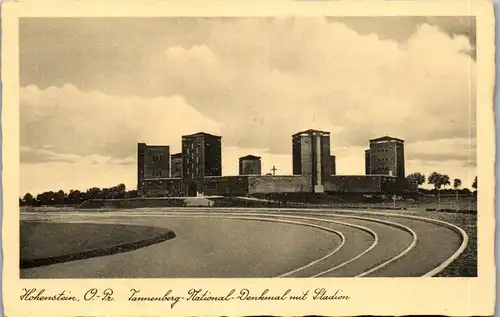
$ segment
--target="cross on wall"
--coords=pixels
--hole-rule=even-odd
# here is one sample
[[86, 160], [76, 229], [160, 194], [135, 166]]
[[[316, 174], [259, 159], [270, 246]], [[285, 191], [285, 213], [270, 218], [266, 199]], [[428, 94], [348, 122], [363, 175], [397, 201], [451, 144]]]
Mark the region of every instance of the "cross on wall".
[[269, 170], [271, 170], [273, 175], [275, 175], [275, 173], [278, 169], [273, 165], [273, 168]]

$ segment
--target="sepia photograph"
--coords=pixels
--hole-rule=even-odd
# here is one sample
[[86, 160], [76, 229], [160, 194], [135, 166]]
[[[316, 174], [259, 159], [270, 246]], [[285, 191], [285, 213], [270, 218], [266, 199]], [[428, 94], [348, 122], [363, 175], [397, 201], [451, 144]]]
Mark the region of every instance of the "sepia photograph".
[[[343, 306], [359, 303], [364, 282], [396, 292], [399, 284], [414, 281], [423, 288], [417, 294], [449, 282], [471, 283], [490, 274], [489, 258], [480, 258], [481, 235], [491, 234], [491, 228], [480, 225], [479, 217], [493, 225], [493, 178], [486, 178], [493, 151], [479, 145], [479, 133], [491, 148], [494, 135], [488, 135], [492, 113], [479, 110], [491, 106], [488, 50], [492, 38], [480, 37], [480, 21], [476, 14], [412, 13], [411, 9], [399, 14], [288, 13], [284, 14], [194, 14], [80, 15], [63, 11], [57, 16], [20, 15], [17, 20], [16, 74], [11, 80], [16, 102], [3, 105], [15, 109], [1, 120], [11, 118], [12, 144], [17, 143], [11, 184], [9, 197], [19, 205], [3, 212], [17, 215], [3, 224], [14, 232], [3, 242], [15, 272], [17, 301], [32, 306], [67, 301], [69, 305], [95, 305], [95, 301], [123, 301], [130, 305], [168, 304], [168, 310], [196, 301], [199, 305], [228, 305], [232, 301], [243, 301], [245, 305], [277, 307], [289, 300]], [[154, 291], [155, 280], [170, 281], [165, 291]], [[401, 288], [400, 296], [411, 297], [412, 290]], [[151, 283], [150, 289], [133, 282]], [[464, 286], [455, 288], [467, 297]], [[478, 174], [485, 186], [478, 188]], [[264, 313], [288, 312], [274, 309]]]
[[340, 277], [477, 276], [476, 230], [477, 226], [476, 127], [476, 33], [474, 17], [296, 17], [270, 18], [24, 18], [20, 20], [20, 264], [21, 278]]

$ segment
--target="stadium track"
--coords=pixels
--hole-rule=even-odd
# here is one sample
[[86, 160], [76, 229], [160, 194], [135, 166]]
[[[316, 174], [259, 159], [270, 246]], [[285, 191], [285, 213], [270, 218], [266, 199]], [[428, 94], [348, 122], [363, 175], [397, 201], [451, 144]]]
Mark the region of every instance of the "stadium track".
[[[164, 278], [185, 277], [406, 277], [433, 276], [450, 264], [466, 247], [468, 238], [463, 230], [453, 225], [435, 220], [394, 213], [331, 210], [327, 211], [311, 210], [258, 209], [162, 208], [158, 209], [138, 209], [130, 211], [37, 213], [21, 213], [21, 220], [42, 220], [58, 222], [82, 222], [134, 224], [164, 226], [170, 228], [180, 237], [188, 225], [200, 230], [190, 230], [183, 247], [171, 248], [176, 239], [130, 252], [30, 269], [22, 270], [21, 277], [129, 277], [160, 277]], [[236, 258], [230, 256], [235, 247], [220, 239], [221, 248], [213, 248], [212, 252], [192, 254], [192, 260], [196, 261], [197, 265], [186, 265], [189, 255], [189, 245], [202, 241], [210, 231], [210, 226], [220, 226], [221, 221], [229, 223], [227, 232], [216, 232], [234, 237], [239, 234], [234, 222], [269, 223], [279, 224], [285, 234], [290, 226], [299, 226], [324, 232], [321, 236], [295, 254], [296, 259], [286, 258], [265, 262], [259, 269], [254, 255], [259, 252], [242, 253], [243, 258], [238, 265], [224, 267], [226, 261]], [[291, 235], [294, 241], [285, 241], [292, 245], [302, 238]], [[252, 248], [252, 239], [247, 239], [249, 245], [242, 245], [241, 248]], [[242, 263], [246, 263], [250, 268], [242, 268]], [[257, 266], [255, 270], [251, 269], [252, 265]], [[184, 270], [178, 267], [187, 266]], [[289, 262], [287, 266], [281, 262]]]

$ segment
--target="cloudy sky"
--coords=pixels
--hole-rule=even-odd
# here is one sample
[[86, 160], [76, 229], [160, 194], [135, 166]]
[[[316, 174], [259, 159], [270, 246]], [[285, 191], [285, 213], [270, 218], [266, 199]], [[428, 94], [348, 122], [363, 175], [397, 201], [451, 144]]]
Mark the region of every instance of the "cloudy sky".
[[85, 189], [93, 186], [104, 187], [123, 182], [130, 188], [136, 186], [136, 142], [171, 145], [171, 152], [179, 152], [181, 135], [203, 131], [223, 136], [223, 175], [235, 175], [238, 171], [238, 157], [249, 154], [261, 156], [264, 173], [275, 164], [280, 174], [291, 174], [291, 134], [304, 129], [315, 128], [331, 132], [332, 154], [337, 155], [337, 174], [364, 174], [364, 153], [370, 138], [389, 135], [406, 140], [406, 173], [438, 171], [460, 179], [469, 188], [476, 173], [476, 60], [475, 20], [468, 18], [444, 17], [279, 18], [138, 18], [22, 19], [20, 23], [20, 102], [21, 194], [56, 189]]

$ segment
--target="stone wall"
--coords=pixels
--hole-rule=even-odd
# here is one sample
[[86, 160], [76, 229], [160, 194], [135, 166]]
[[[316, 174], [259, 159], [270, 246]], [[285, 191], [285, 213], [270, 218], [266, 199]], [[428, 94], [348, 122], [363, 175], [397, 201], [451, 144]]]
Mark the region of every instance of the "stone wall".
[[293, 176], [249, 176], [249, 194], [277, 193], [280, 192], [286, 193], [289, 192], [311, 192], [312, 188], [310, 180], [304, 177], [295, 175]]
[[218, 195], [225, 196], [246, 196], [248, 193], [249, 183], [248, 176], [227, 176], [223, 177], [206, 177], [203, 182], [203, 194], [207, 196], [214, 196]]
[[[283, 176], [267, 176], [243, 175], [241, 176], [206, 177], [202, 183], [198, 184], [197, 191], [206, 196], [245, 196], [257, 194], [284, 193], [312, 193], [312, 187], [311, 178], [297, 175]], [[346, 176], [332, 175], [325, 179], [324, 188], [325, 192], [340, 193], [381, 193], [389, 190], [395, 186], [396, 178], [382, 175], [372, 175]], [[144, 187], [145, 197], [180, 197], [184, 196], [183, 187], [185, 187], [180, 178], [172, 178], [168, 179], [146, 180]]]
[[378, 193], [382, 191], [382, 180], [383, 176], [376, 175], [342, 176], [336, 176], [332, 175], [325, 181], [324, 188], [326, 192], [354, 193]]
[[180, 178], [169, 178], [165, 179], [159, 179], [145, 180], [144, 183], [144, 189], [143, 189], [145, 197], [176, 197], [183, 196], [182, 187], [182, 183]]

